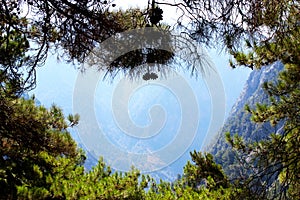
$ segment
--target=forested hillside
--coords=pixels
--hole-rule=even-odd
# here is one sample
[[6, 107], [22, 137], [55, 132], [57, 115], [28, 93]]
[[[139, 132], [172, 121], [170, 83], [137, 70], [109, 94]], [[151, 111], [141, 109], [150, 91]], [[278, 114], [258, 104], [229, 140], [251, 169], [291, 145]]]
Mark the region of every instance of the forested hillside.
[[263, 86], [265, 82], [277, 82], [278, 73], [283, 70], [283, 64], [279, 62], [275, 62], [275, 63], [269, 66], [262, 67], [262, 69], [251, 72], [242, 92], [233, 107], [224, 125], [220, 131], [207, 150], [213, 154], [217, 163], [221, 164], [227, 174], [233, 179], [240, 171], [240, 166], [237, 162], [237, 156], [230, 145], [226, 140], [225, 135], [227, 132], [231, 134], [231, 136], [237, 134], [242, 137], [245, 141], [250, 142], [255, 142], [264, 139], [268, 138], [272, 132], [276, 132], [276, 129], [282, 128], [282, 124], [272, 127], [269, 122], [261, 123], [256, 123], [251, 120], [251, 114], [244, 109], [246, 105], [254, 109], [257, 103], [265, 104], [263, 103], [269, 104], [270, 100], [267, 93], [264, 89]]

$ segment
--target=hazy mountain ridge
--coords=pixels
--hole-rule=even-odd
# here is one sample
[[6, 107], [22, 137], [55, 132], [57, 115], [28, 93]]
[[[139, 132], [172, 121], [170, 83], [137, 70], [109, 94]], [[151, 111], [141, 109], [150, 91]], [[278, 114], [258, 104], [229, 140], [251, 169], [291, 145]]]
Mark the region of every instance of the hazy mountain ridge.
[[255, 69], [252, 73], [251, 72], [247, 81], [241, 94], [232, 108], [231, 112], [230, 112], [229, 116], [233, 116], [237, 113], [239, 109], [243, 109], [245, 105], [247, 103], [252, 105], [257, 103], [257, 99], [260, 95], [261, 96], [267, 97], [263, 90], [261, 86], [265, 83], [263, 82], [272, 81], [276, 81], [277, 79], [278, 73], [283, 69], [283, 65], [279, 62], [277, 62], [269, 66], [262, 67], [262, 69], [258, 70]]
[[213, 142], [207, 149], [210, 152], [214, 155], [216, 162], [222, 165], [224, 169], [227, 174], [232, 175], [237, 169], [234, 163], [234, 158], [235, 154], [231, 149], [225, 139], [225, 133], [229, 131], [231, 135], [239, 134], [238, 135], [243, 137], [247, 141], [257, 141], [262, 139], [268, 137], [271, 132], [276, 132], [276, 129], [280, 129], [280, 125], [273, 127], [268, 123], [256, 124], [251, 121], [251, 115], [245, 111], [245, 105], [249, 105], [253, 109], [257, 103], [269, 103], [268, 97], [262, 86], [266, 82], [276, 82], [279, 72], [283, 69], [283, 65], [279, 62], [275, 62], [273, 65], [266, 66], [259, 70], [253, 70], [249, 76], [247, 81], [241, 94], [234, 105], [224, 125]]

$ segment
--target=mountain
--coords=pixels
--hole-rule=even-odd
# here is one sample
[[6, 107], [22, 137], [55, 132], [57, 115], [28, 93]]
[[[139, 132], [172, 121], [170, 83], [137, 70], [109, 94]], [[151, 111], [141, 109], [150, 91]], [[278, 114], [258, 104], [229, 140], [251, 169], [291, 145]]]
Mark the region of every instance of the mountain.
[[249, 76], [247, 81], [241, 94], [232, 108], [228, 118], [215, 139], [206, 150], [213, 154], [217, 163], [221, 164], [226, 173], [232, 178], [237, 171], [239, 166], [235, 162], [235, 153], [231, 149], [226, 141], [225, 137], [225, 133], [229, 132], [232, 136], [236, 134], [243, 137], [243, 139], [247, 142], [259, 141], [260, 140], [268, 137], [270, 133], [275, 132], [279, 130], [281, 126], [280, 124], [273, 128], [269, 123], [263, 123], [259, 124], [251, 121], [251, 115], [245, 111], [245, 107], [247, 104], [251, 108], [255, 108], [256, 104], [259, 103], [268, 104], [269, 102], [268, 96], [264, 90], [262, 86], [265, 82], [276, 82], [279, 73], [283, 68], [283, 64], [279, 62], [276, 62], [271, 65], [263, 67], [259, 70], [253, 70]]

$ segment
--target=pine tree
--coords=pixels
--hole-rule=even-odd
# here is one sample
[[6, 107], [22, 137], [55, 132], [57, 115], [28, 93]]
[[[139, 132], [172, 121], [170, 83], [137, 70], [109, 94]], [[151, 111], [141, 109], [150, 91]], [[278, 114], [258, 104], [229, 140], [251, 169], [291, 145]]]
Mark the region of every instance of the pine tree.
[[265, 105], [257, 104], [256, 109], [247, 108], [248, 111], [251, 112], [253, 121], [260, 123], [270, 121], [272, 125], [283, 123], [282, 129], [275, 133], [269, 133], [271, 138], [254, 143], [247, 144], [241, 139], [237, 137], [234, 139], [228, 137], [229, 142], [243, 154], [248, 154], [244, 161], [249, 164], [253, 169], [253, 173], [245, 183], [260, 196], [264, 198], [272, 198], [276, 197], [280, 199], [288, 198], [295, 199], [300, 196], [300, 184], [299, 180], [300, 168], [300, 148], [299, 144], [300, 138], [300, 107], [299, 103], [300, 97], [300, 73], [299, 66], [294, 64], [285, 64], [286, 70], [279, 75], [278, 83], [267, 83], [264, 85], [266, 92], [270, 95], [271, 105]]
[[[19, 186], [23, 186], [29, 190], [36, 188], [40, 192], [44, 193], [50, 187], [47, 183], [47, 177], [55, 172], [56, 164], [50, 160], [62, 158], [68, 159], [77, 165], [81, 165], [84, 159], [82, 154], [77, 148], [77, 146], [67, 130], [68, 126], [61, 111], [58, 107], [54, 106], [48, 110], [44, 107], [35, 105], [34, 99], [26, 100], [22, 98], [7, 96], [1, 89], [0, 91], [0, 154], [0, 196], [7, 199], [16, 198]], [[72, 121], [73, 124], [78, 122]], [[78, 117], [73, 117], [77, 119]]]
[[205, 153], [203, 156], [201, 152], [197, 152], [195, 151], [190, 153], [192, 160], [195, 164], [192, 164], [189, 160], [184, 169], [184, 178], [186, 179], [187, 185], [191, 186], [191, 187], [196, 189], [202, 185], [204, 185], [208, 188], [212, 190], [216, 188], [220, 188], [221, 187], [225, 188], [229, 187], [229, 181], [225, 174], [224, 173], [220, 165], [216, 164], [213, 160], [213, 156], [209, 153]]

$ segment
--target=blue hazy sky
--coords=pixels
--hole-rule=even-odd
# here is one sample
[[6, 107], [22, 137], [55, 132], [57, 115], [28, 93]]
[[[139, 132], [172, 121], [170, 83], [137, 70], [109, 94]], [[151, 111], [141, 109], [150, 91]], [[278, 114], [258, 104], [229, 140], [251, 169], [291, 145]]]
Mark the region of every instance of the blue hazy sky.
[[[169, 116], [166, 118], [165, 127], [162, 127], [161, 131], [164, 135], [158, 134], [149, 141], [143, 140], [139, 140], [128, 137], [114, 124], [114, 118], [111, 114], [111, 106], [112, 92], [114, 89], [114, 83], [110, 84], [99, 81], [95, 94], [94, 108], [98, 123], [102, 124], [103, 130], [107, 133], [106, 137], [110, 139], [110, 142], [128, 151], [139, 152], [147, 150], [152, 151], [162, 148], [166, 145], [165, 141], [171, 141], [174, 136], [174, 132], [178, 129], [181, 119], [180, 109], [178, 109], [178, 103], [175, 96], [168, 91], [164, 92], [162, 88], [151, 85], [142, 89], [144, 89], [133, 94], [128, 106], [128, 111], [131, 118], [137, 125], [142, 127], [152, 122], [149, 116], [149, 106], [161, 105], [165, 110]], [[71, 64], [67, 64], [63, 62], [58, 62], [55, 55], [48, 57], [45, 66], [37, 69], [37, 87], [29, 93], [34, 95], [44, 106], [49, 107], [53, 104], [60, 106], [63, 110], [65, 114], [73, 113], [73, 96], [74, 88], [77, 77], [80, 72]], [[229, 56], [214, 49], [209, 49], [208, 53], [216, 68], [222, 80], [226, 97], [225, 107], [227, 116], [240, 93], [251, 71], [250, 69], [245, 68], [231, 69], [228, 64]], [[195, 81], [187, 75], [185, 77], [193, 89], [198, 100], [200, 114], [199, 117], [199, 126], [202, 130], [197, 130], [199, 133], [188, 150], [181, 158], [170, 166], [170, 170], [176, 174], [179, 173], [189, 156], [188, 151], [192, 151], [193, 149], [200, 150], [201, 143], [204, 140], [202, 132], [206, 132], [210, 122], [210, 115], [211, 109], [209, 92], [205, 88], [205, 84]], [[140, 1], [130, 1], [130, 5], [125, 1], [116, 1], [117, 5], [122, 5], [123, 8], [127, 5], [133, 6], [142, 4], [142, 1], [146, 7], [147, 0]], [[163, 19], [173, 20], [171, 12], [174, 12], [170, 10], [164, 12], [170, 14]], [[78, 135], [73, 134], [74, 139], [78, 141], [79, 139]], [[82, 102], [86, 98], [83, 95]], [[161, 171], [162, 175], [167, 171]]]
[[[54, 103], [64, 108], [65, 113], [70, 113], [72, 110], [72, 95], [76, 78], [78, 73], [81, 73], [71, 64], [67, 64], [61, 61], [59, 62], [57, 61], [55, 56], [50, 56], [47, 61], [45, 66], [37, 69], [37, 87], [29, 93], [34, 95], [47, 107]], [[226, 113], [227, 115], [242, 90], [247, 78], [251, 71], [250, 69], [242, 67], [235, 69], [230, 69], [228, 62], [229, 56], [223, 53], [219, 53], [215, 50], [209, 50], [208, 53], [215, 65], [222, 79], [225, 91], [226, 99]]]
[[[107, 83], [102, 83], [100, 80], [95, 95], [94, 107], [98, 124], [102, 127], [102, 131], [107, 134], [105, 135], [111, 143], [128, 152], [141, 153], [145, 153], [145, 151], [154, 151], [164, 147], [177, 135], [176, 130], [181, 122], [180, 117], [180, 108], [178, 111], [178, 102], [176, 102], [176, 97], [172, 96], [169, 91], [165, 92], [160, 88], [154, 87], [144, 88], [144, 91], [134, 93], [128, 105], [128, 111], [134, 123], [139, 126], [144, 126], [150, 123], [149, 113], [144, 113], [155, 104], [161, 105], [167, 113], [167, 119], [165, 125], [157, 135], [147, 140], [137, 140], [127, 136], [113, 121], [114, 121], [109, 104], [111, 102], [113, 86]], [[60, 106], [66, 115], [73, 113], [73, 94], [75, 83], [77, 76], [80, 72], [70, 64], [61, 63], [57, 62], [54, 56], [47, 59], [46, 66], [37, 69], [37, 87], [29, 94], [35, 94], [36, 97], [44, 106], [49, 107], [53, 104]], [[171, 180], [175, 178], [177, 174], [182, 173], [182, 168], [189, 158], [189, 152], [195, 150], [199, 151], [204, 141], [203, 134], [207, 133], [208, 127], [210, 123], [211, 112], [210, 97], [205, 89], [205, 84], [192, 80], [188, 80], [190, 84], [197, 84], [190, 87], [197, 88], [195, 92], [198, 99], [200, 116], [199, 117], [199, 128], [193, 142], [184, 154], [172, 164], [165, 168], [156, 172], [151, 175], [160, 178]], [[243, 68], [233, 70], [228, 65], [228, 57], [211, 49], [208, 54], [210, 55], [222, 79], [226, 97], [226, 113], [227, 115], [242, 90], [244, 85], [251, 70]], [[71, 132], [76, 141], [80, 141], [78, 134]], [[202, 89], [197, 86], [202, 84]], [[83, 102], [85, 97], [81, 97]], [[164, 100], [167, 99], [167, 104]]]
[[[34, 93], [37, 97], [45, 106], [49, 106], [54, 103], [64, 108], [64, 112], [68, 113], [72, 112], [72, 95], [78, 71], [70, 64], [66, 64], [62, 62], [58, 63], [55, 56], [50, 56], [47, 61], [45, 67], [37, 69], [37, 88], [30, 94]], [[213, 50], [208, 50], [208, 54], [214, 63], [223, 82], [226, 96], [226, 113], [227, 115], [236, 99], [240, 93], [247, 78], [251, 70], [242, 67], [234, 70], [229, 67], [228, 62], [229, 56], [224, 53], [220, 53], [216, 50], [212, 49]], [[125, 9], [131, 7], [146, 7], [148, 0], [116, 0], [113, 2], [117, 4], [116, 9]], [[173, 7], [167, 6], [161, 6], [164, 10], [164, 18], [163, 22], [172, 22], [176, 21], [176, 16], [178, 16], [178, 11]]]

